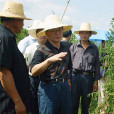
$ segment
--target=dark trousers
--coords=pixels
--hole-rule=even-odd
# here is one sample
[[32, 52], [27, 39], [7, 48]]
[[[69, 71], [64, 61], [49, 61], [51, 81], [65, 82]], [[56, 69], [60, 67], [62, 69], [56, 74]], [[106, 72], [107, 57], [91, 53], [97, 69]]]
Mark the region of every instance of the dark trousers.
[[39, 109], [39, 113], [42, 114], [71, 114], [72, 108], [71, 98], [71, 94], [69, 86], [67, 80], [65, 82], [57, 83], [49, 83], [47, 84], [40, 82], [39, 87], [38, 95]]
[[[1, 113], [0, 114], [16, 114], [15, 109], [10, 109], [12, 110], [5, 111]], [[26, 112], [26, 114], [35, 114], [32, 112]]]
[[72, 105], [73, 103], [72, 109], [73, 107], [72, 112], [72, 114], [78, 114], [79, 103], [80, 101], [80, 97], [82, 97], [81, 100], [81, 105], [82, 109], [81, 114], [88, 114], [88, 110], [90, 102], [90, 98], [87, 97], [87, 94], [91, 93], [93, 89], [93, 76], [85, 76], [81, 74], [73, 74], [72, 77]]
[[33, 114], [39, 114], [38, 104], [38, 100], [37, 95], [39, 83], [40, 79], [39, 81], [39, 77], [35, 77], [29, 76], [30, 80], [31, 89], [33, 100], [33, 105], [32, 103], [33, 107], [33, 112], [32, 110]]

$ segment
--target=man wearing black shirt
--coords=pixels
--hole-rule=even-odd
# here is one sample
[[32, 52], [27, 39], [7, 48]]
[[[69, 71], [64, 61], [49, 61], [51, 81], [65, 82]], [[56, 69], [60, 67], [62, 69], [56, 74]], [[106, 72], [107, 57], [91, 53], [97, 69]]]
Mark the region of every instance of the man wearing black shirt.
[[30, 18], [26, 18], [23, 11], [23, 7], [21, 3], [20, 3], [9, 1], [8, 3], [7, 1], [0, 13], [1, 21], [2, 24], [0, 26], [0, 114], [21, 114], [32, 113], [32, 102], [30, 88], [30, 84], [29, 77], [27, 69], [26, 63], [23, 56], [17, 47], [16, 40], [16, 33], [20, 33], [24, 24], [23, 25], [24, 19], [28, 19]]
[[[40, 79], [41, 81], [39, 85], [38, 94], [39, 110], [40, 114], [60, 114], [58, 113], [65, 114], [71, 114], [71, 109], [72, 111], [71, 104], [71, 99], [70, 88], [68, 84], [68, 79], [70, 79], [70, 78], [67, 71], [69, 67], [70, 68], [71, 68], [70, 55], [68, 51], [68, 49], [64, 44], [60, 43], [62, 37], [63, 31], [66, 31], [72, 28], [72, 26], [70, 25], [63, 25], [60, 20], [56, 15], [49, 15], [45, 20], [45, 29], [38, 34], [42, 36], [45, 35], [47, 36], [47, 42], [37, 50], [36, 51], [31, 64], [31, 71], [33, 76], [39, 76], [40, 74]], [[70, 80], [69, 83], [70, 85]]]

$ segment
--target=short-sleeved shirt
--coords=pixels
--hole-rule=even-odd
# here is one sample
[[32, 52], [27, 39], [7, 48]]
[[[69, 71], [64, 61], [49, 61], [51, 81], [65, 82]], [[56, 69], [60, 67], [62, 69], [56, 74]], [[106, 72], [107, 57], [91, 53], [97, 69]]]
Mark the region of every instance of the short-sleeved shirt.
[[71, 78], [68, 75], [67, 70], [71, 68], [72, 66], [70, 57], [70, 53], [67, 51], [69, 51], [67, 47], [62, 43], [60, 44], [60, 48], [58, 49], [55, 47], [47, 40], [47, 42], [42, 46], [38, 49], [36, 51], [32, 60], [32, 62], [30, 66], [31, 69], [37, 64], [41, 63], [47, 59], [48, 58], [56, 54], [59, 54], [61, 52], [68, 52], [66, 56], [65, 57], [61, 62], [59, 61], [52, 64], [40, 75], [41, 80], [53, 79], [58, 78]]
[[29, 35], [30, 36], [28, 36], [23, 39], [18, 43], [18, 47], [22, 54], [23, 53], [24, 54], [27, 47], [31, 45], [32, 44], [37, 42], [37, 39], [36, 39]]
[[[30, 89], [30, 82], [29, 77], [25, 60], [22, 54], [19, 50], [16, 43], [16, 38], [15, 34], [12, 33], [9, 29], [2, 25], [0, 25], [0, 71], [3, 66], [9, 69], [11, 72], [12, 73], [16, 88], [21, 98], [27, 109], [27, 111], [30, 111], [32, 106], [31, 103], [32, 103], [32, 99]], [[0, 114], [9, 110], [14, 109], [14, 104], [12, 100], [6, 92], [0, 82]]]
[[83, 47], [80, 42], [74, 44], [70, 47], [70, 51], [71, 55], [72, 65], [73, 69], [77, 70], [90, 72], [94, 72], [95, 78], [95, 80], [98, 80], [100, 77], [100, 72], [99, 57], [99, 52], [97, 46], [93, 44], [89, 41], [89, 45], [85, 50]]

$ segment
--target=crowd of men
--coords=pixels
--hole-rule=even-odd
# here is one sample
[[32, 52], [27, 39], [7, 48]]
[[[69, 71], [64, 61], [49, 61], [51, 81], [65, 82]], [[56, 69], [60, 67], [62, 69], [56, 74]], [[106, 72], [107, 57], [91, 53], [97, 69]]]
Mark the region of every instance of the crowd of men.
[[91, 35], [95, 35], [98, 33], [92, 30], [89, 23], [81, 23], [79, 30], [74, 31], [75, 34], [79, 34], [80, 38], [81, 38], [79, 42], [73, 44], [69, 42], [72, 32], [71, 30], [73, 26], [71, 25], [67, 25], [62, 23], [58, 16], [54, 15], [50, 15], [45, 18], [44, 22], [40, 20], [36, 20], [31, 27], [27, 29], [29, 35], [18, 43], [18, 47], [16, 43], [16, 34], [21, 32], [24, 24], [24, 19], [31, 20], [24, 15], [23, 6], [20, 2], [8, 1], [0, 12], [1, 23], [0, 28], [0, 114], [62, 114], [78, 114], [79, 105], [81, 96], [81, 114], [89, 114], [88, 110], [91, 100], [88, 96], [89, 93], [96, 92], [98, 88], [98, 81], [100, 77], [99, 52], [97, 46], [90, 42], [89, 39]]

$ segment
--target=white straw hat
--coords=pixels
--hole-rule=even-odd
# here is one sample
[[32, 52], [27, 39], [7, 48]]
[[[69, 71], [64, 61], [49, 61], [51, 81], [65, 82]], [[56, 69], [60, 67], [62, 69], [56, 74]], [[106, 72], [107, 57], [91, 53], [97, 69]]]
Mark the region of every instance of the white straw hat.
[[92, 31], [91, 28], [90, 24], [88, 23], [81, 23], [80, 28], [80, 30], [76, 31], [74, 31], [75, 34], [79, 34], [80, 31], [91, 31], [93, 35], [97, 34], [97, 32], [96, 31]]
[[54, 15], [50, 15], [46, 17], [44, 22], [45, 26], [44, 30], [38, 33], [38, 35], [43, 36], [45, 35], [45, 31], [52, 29], [59, 28], [59, 27], [63, 27], [63, 32], [71, 29], [72, 27], [72, 25], [68, 25], [62, 24], [61, 20], [57, 17], [59, 16]]
[[7, 1], [4, 6], [2, 10], [0, 12], [0, 17], [14, 18], [18, 19], [22, 19], [31, 20], [31, 19], [26, 17], [24, 14], [23, 6], [22, 3], [11, 1]]
[[29, 35], [30, 35], [35, 38], [37, 39], [36, 32], [37, 29], [44, 29], [44, 23], [40, 20], [35, 20], [30, 28], [27, 28]]

